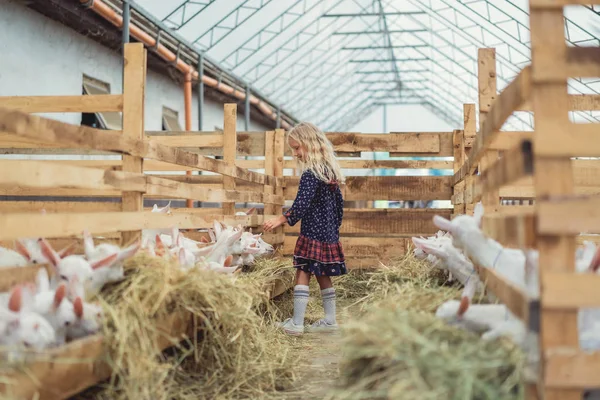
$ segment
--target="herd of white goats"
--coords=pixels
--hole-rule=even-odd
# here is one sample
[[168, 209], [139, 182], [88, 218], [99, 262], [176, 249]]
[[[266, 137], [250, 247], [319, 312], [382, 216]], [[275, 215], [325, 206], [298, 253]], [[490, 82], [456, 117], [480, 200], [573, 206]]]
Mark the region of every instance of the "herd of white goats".
[[[169, 258], [178, 263], [182, 269], [201, 268], [233, 275], [240, 266], [252, 264], [255, 257], [271, 253], [274, 249], [259, 236], [238, 228], [228, 227], [215, 221], [214, 228], [209, 230], [210, 240], [199, 242], [186, 238], [175, 228], [167, 230], [143, 230], [141, 242], [123, 249], [111, 244], [102, 244], [95, 246], [90, 235], [84, 231], [84, 255], [69, 255], [71, 247], [56, 252], [45, 239], [30, 239], [15, 241], [17, 251], [0, 248], [0, 267], [24, 266], [39, 263], [52, 265], [56, 273], [50, 280], [45, 269], [40, 269], [35, 282], [16, 286], [8, 293], [0, 293], [0, 345], [7, 347], [12, 357], [20, 357], [19, 349], [26, 348], [40, 350], [98, 332], [102, 322], [102, 311], [100, 306], [87, 300], [99, 292], [105, 284], [124, 279], [123, 262], [141, 249], [153, 256]], [[483, 212], [482, 204], [477, 204], [473, 216], [461, 215], [450, 221], [439, 216], [434, 216], [434, 222], [441, 231], [429, 238], [413, 238], [416, 257], [428, 259], [433, 265], [448, 272], [465, 286], [461, 301], [447, 301], [437, 309], [436, 315], [448, 322], [482, 334], [484, 341], [506, 335], [535, 357], [537, 353], [537, 335], [529, 331], [524, 323], [516, 317], [503, 304], [471, 304], [474, 294], [484, 291], [484, 286], [474, 268], [473, 263], [494, 270], [525, 291], [532, 300], [539, 297], [537, 265], [537, 252], [503, 248], [498, 242], [486, 237], [480, 229]], [[600, 309], [579, 310], [580, 345], [582, 349], [600, 349]], [[600, 250], [592, 243], [585, 243], [575, 254], [576, 269], [577, 273], [597, 273], [600, 266]], [[152, 212], [170, 213], [169, 205], [160, 209], [155, 205]], [[488, 292], [488, 297], [493, 303], [496, 299]]]
[[[479, 202], [475, 208], [473, 216], [465, 215], [456, 216], [451, 221], [435, 215], [433, 222], [441, 230], [434, 236], [426, 238], [412, 237], [415, 246], [414, 253], [417, 258], [426, 259], [435, 266], [449, 272], [450, 278], [458, 280], [464, 287], [460, 301], [452, 300], [444, 303], [436, 310], [436, 316], [448, 322], [481, 334], [484, 341], [503, 336], [510, 338], [528, 353], [530, 362], [538, 361], [538, 338], [521, 320], [514, 316], [504, 304], [471, 304], [473, 296], [478, 292], [483, 294], [484, 286], [474, 268], [474, 264], [491, 269], [525, 292], [531, 300], [539, 299], [538, 268], [538, 250], [522, 250], [505, 248], [498, 242], [485, 236], [481, 229], [483, 206]], [[580, 347], [584, 350], [600, 350], [600, 309], [580, 309], [578, 316], [578, 326]], [[579, 247], [575, 255], [576, 273], [598, 273], [600, 265], [600, 247], [591, 242], [586, 242]], [[491, 303], [497, 299], [489, 292], [487, 296]]]
[[[34, 264], [50, 264], [55, 272], [50, 280], [45, 268], [40, 268], [35, 282], [17, 285], [8, 292], [0, 294], [0, 346], [6, 350], [0, 352], [6, 359], [21, 360], [26, 350], [40, 350], [61, 345], [69, 341], [97, 333], [101, 329], [103, 316], [102, 309], [97, 303], [89, 301], [108, 283], [124, 280], [124, 261], [140, 251], [146, 251], [150, 256], [167, 258], [176, 263], [185, 271], [195, 268], [207, 269], [234, 277], [241, 266], [253, 264], [255, 258], [271, 253], [275, 250], [258, 235], [247, 232], [240, 226], [232, 228], [215, 221], [212, 229], [208, 230], [211, 240], [198, 242], [185, 237], [176, 229], [142, 230], [142, 241], [123, 249], [116, 245], [105, 243], [96, 246], [89, 232], [83, 233], [85, 255], [70, 254], [75, 244], [57, 252], [44, 238], [15, 240], [15, 251], [0, 247], [0, 268], [13, 267], [22, 267]], [[154, 205], [152, 212], [170, 213], [170, 205], [160, 208]], [[236, 213], [242, 215], [250, 214], [254, 209], [246, 213]]]

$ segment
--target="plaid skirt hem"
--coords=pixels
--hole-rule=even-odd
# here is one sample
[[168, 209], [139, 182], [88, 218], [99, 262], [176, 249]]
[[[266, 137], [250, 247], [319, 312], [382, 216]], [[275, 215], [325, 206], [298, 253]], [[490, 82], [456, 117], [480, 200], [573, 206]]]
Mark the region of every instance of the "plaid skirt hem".
[[297, 240], [294, 252], [294, 256], [300, 258], [308, 260], [312, 260], [323, 264], [344, 263], [345, 259], [342, 247], [340, 242], [332, 243], [328, 243], [309, 238], [301, 234]]
[[294, 256], [294, 267], [308, 273], [312, 274], [316, 276], [338, 276], [346, 274], [347, 270], [345, 262], [336, 262], [326, 263], [315, 260]]

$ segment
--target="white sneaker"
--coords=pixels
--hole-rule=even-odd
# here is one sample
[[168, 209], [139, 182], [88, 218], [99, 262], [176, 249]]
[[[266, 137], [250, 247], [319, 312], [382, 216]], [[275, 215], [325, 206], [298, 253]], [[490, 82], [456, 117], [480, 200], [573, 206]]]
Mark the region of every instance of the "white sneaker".
[[304, 332], [304, 326], [299, 326], [294, 324], [292, 318], [288, 318], [282, 322], [277, 323], [278, 327], [283, 329], [287, 334], [297, 336], [302, 335]]
[[321, 319], [310, 325], [306, 327], [306, 332], [330, 332], [338, 330], [339, 327], [337, 323], [333, 324], [329, 324], [325, 319]]

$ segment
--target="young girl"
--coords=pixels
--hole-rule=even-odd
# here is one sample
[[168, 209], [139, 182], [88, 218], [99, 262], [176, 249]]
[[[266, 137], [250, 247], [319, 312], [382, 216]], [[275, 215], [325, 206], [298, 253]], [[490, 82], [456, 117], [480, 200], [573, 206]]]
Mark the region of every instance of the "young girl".
[[333, 147], [323, 132], [310, 123], [299, 123], [288, 134], [288, 143], [292, 150], [298, 166], [302, 173], [296, 198], [291, 208], [280, 217], [266, 221], [263, 226], [265, 231], [271, 231], [287, 222], [291, 226], [302, 220], [300, 236], [297, 241], [294, 253], [294, 266], [297, 270], [294, 291], [294, 309], [293, 318], [289, 318], [279, 325], [287, 334], [300, 335], [304, 332], [304, 317], [309, 298], [309, 283], [311, 274], [315, 276], [320, 286], [324, 309], [325, 317], [305, 329], [309, 332], [337, 330], [335, 299], [335, 293], [330, 277], [347, 274], [343, 251], [339, 239], [339, 231], [343, 215], [343, 199], [339, 185], [344, 180], [334, 154]]

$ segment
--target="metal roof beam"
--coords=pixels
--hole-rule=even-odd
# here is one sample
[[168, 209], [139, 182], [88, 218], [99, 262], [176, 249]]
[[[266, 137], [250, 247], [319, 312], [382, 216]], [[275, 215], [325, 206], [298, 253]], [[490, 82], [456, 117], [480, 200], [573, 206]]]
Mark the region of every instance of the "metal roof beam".
[[377, 31], [357, 31], [339, 32], [335, 32], [331, 34], [333, 35], [352, 35], [373, 34], [377, 34], [400, 33], [413, 33], [426, 32], [429, 30], [423, 29], [410, 29], [406, 30], [393, 30], [387, 31], [383, 30]]
[[[349, 18], [358, 17], [378, 17], [382, 15], [379, 13], [349, 13], [347, 14], [325, 14], [320, 17], [325, 18], [336, 18], [351, 17]], [[422, 15], [426, 13], [422, 11], [406, 11], [404, 12], [386, 12], [385, 15], [395, 16], [402, 15]]]
[[343, 47], [342, 50], [367, 50], [384, 49], [388, 49], [390, 48], [395, 49], [412, 48], [416, 48], [429, 47], [429, 45], [427, 44], [418, 44], [416, 45], [404, 45], [382, 46], [372, 46], [370, 47], [366, 46], [360, 47], [362, 46], [356, 47]]
[[392, 59], [382, 59], [376, 60], [376, 59], [354, 60], [349, 60], [350, 63], [366, 63], [385, 62], [400, 62], [421, 61], [428, 61], [431, 59], [427, 58], [413, 58], [399, 59], [396, 58]]

